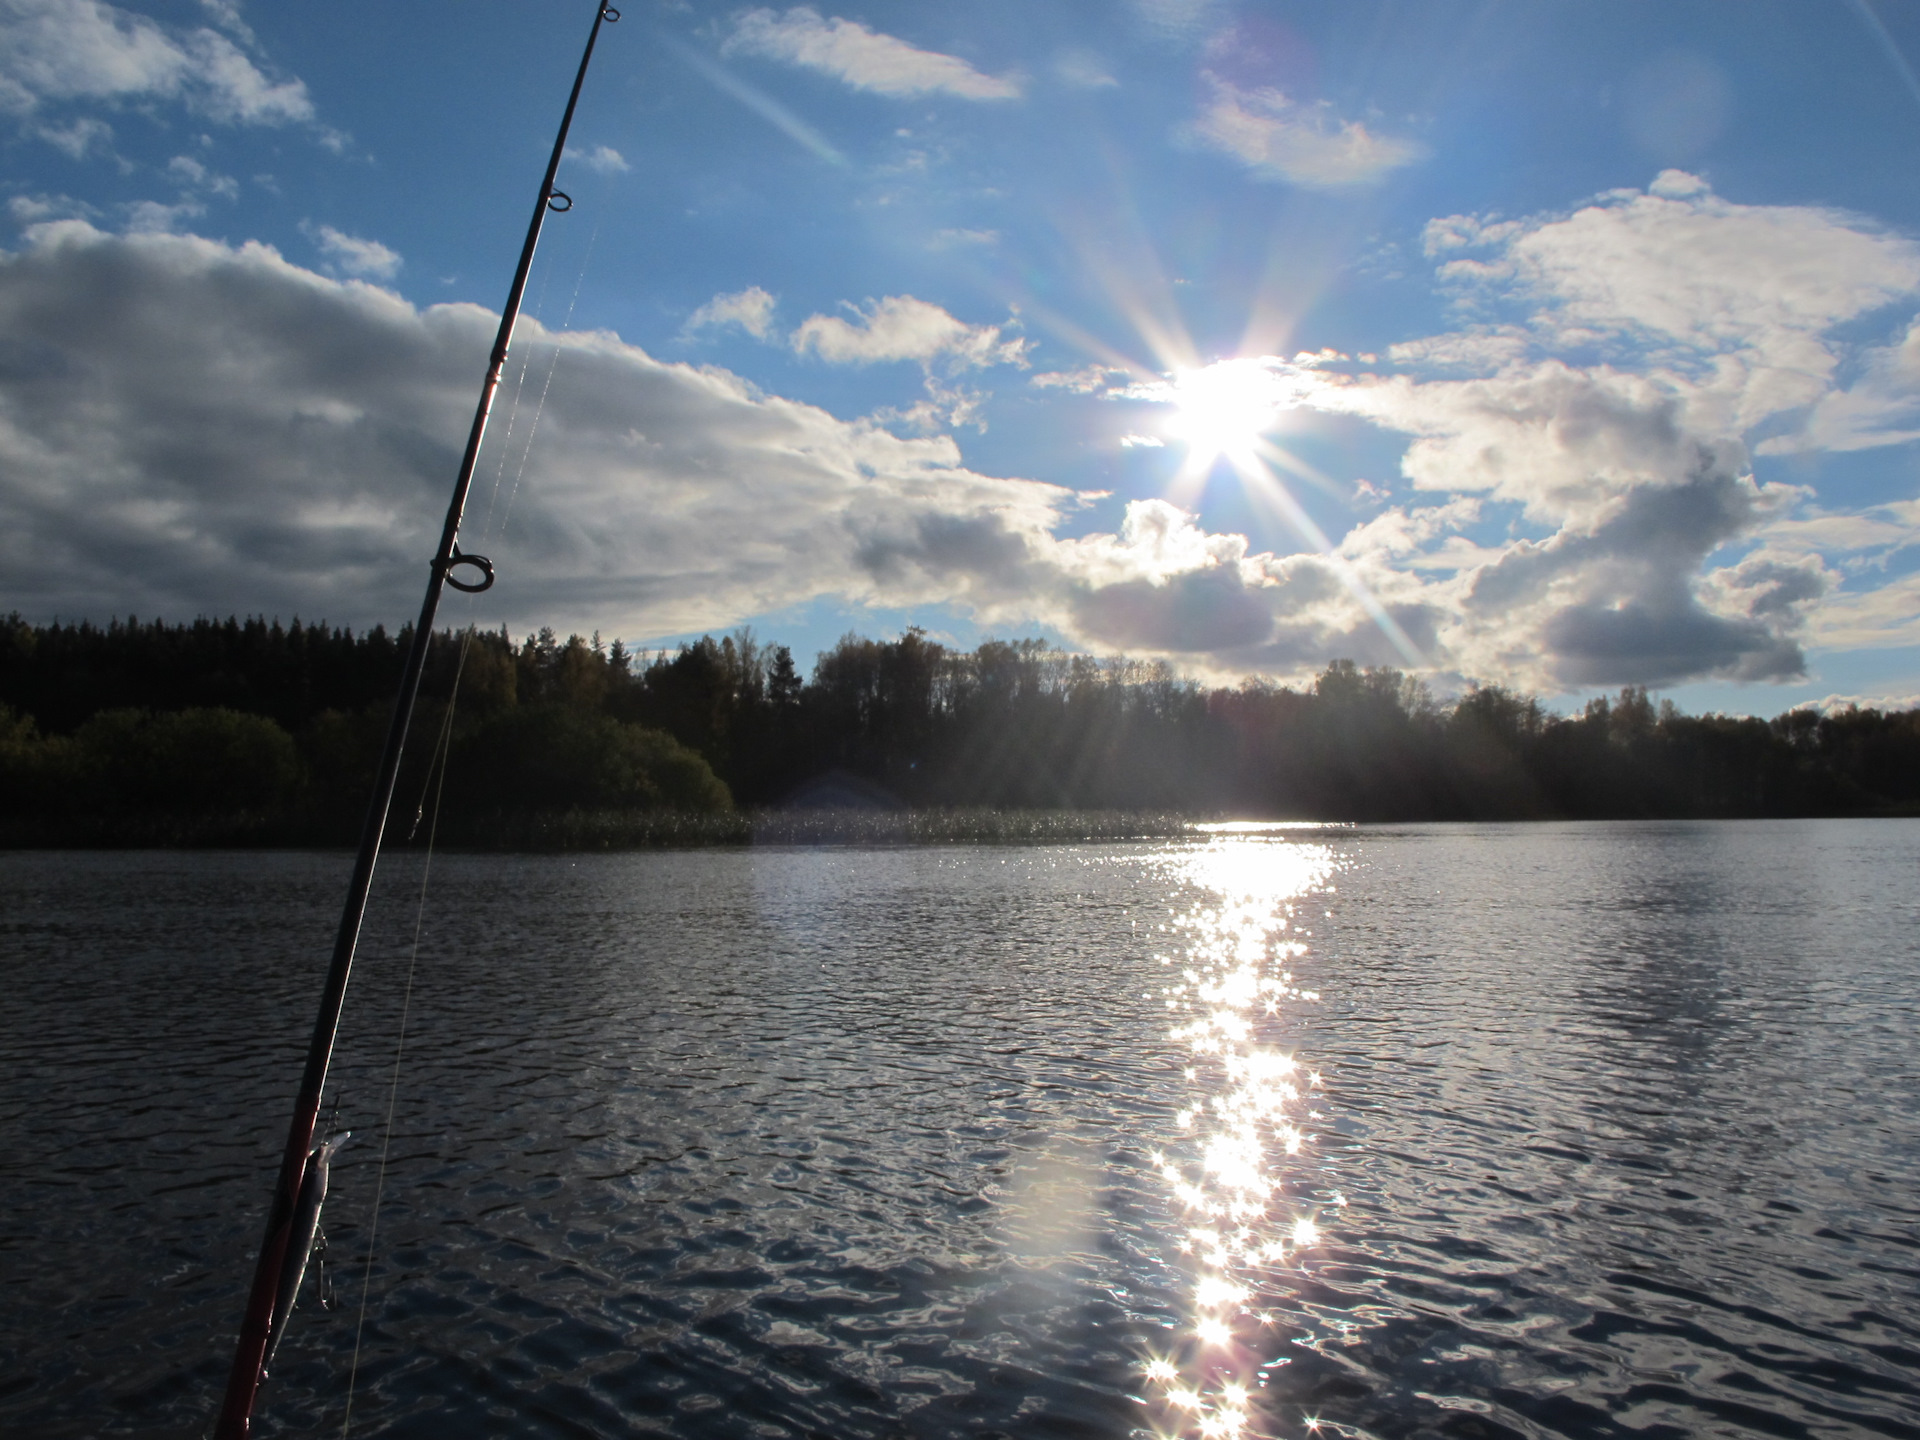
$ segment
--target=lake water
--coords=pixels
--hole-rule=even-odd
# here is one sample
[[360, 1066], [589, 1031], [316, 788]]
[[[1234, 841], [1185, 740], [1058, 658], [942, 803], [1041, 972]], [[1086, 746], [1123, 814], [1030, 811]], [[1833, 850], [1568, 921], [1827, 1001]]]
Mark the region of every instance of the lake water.
[[[259, 1435], [823, 1437], [1920, 1435], [1920, 822], [1301, 828], [1134, 845], [722, 851], [562, 858], [440, 856], [427, 891], [389, 1144], [384, 1138], [421, 872], [415, 856], [385, 867], [334, 1069], [343, 1150], [325, 1219], [334, 1310], [307, 1293], [263, 1394]], [[348, 863], [336, 854], [11, 854], [0, 855], [0, 1425], [7, 1436], [199, 1435], [217, 1401]]]

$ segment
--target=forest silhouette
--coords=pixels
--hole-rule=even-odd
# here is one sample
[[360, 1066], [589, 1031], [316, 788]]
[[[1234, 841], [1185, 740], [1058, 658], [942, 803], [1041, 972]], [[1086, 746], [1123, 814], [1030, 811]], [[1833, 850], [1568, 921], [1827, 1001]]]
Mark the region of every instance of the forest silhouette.
[[[1920, 711], [1794, 710], [1772, 719], [1685, 714], [1634, 686], [1561, 717], [1528, 695], [1485, 685], [1444, 703], [1404, 673], [1335, 661], [1306, 689], [1258, 683], [1215, 689], [1180, 679], [1164, 664], [1066, 653], [1030, 638], [955, 650], [914, 629], [888, 642], [847, 635], [802, 677], [787, 646], [762, 644], [745, 631], [646, 655], [545, 629], [516, 642], [504, 631], [435, 635], [401, 784], [401, 840], [431, 804], [469, 844], [525, 833], [528, 815], [642, 812], [718, 815], [742, 807], [1076, 811], [1371, 821], [1893, 814], [1920, 810]], [[324, 844], [353, 838], [410, 634], [238, 619], [30, 625], [16, 615], [0, 622], [0, 813], [12, 843], [145, 843], [218, 838]], [[211, 830], [193, 817], [245, 818]]]

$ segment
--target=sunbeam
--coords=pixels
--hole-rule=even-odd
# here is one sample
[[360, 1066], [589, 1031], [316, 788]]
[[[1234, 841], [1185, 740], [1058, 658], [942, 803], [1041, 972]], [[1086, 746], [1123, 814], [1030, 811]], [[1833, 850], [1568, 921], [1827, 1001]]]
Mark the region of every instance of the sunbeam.
[[1226, 460], [1254, 506], [1295, 533], [1321, 556], [1407, 665], [1423, 667], [1427, 658], [1295, 497], [1282, 475], [1290, 475], [1336, 497], [1341, 494], [1339, 485], [1271, 436], [1326, 383], [1314, 373], [1332, 354], [1318, 355], [1302, 354], [1290, 362], [1271, 356], [1222, 360], [1203, 367], [1175, 369], [1169, 379], [1131, 387], [1129, 394], [1171, 406], [1171, 414], [1162, 426], [1166, 434], [1185, 443], [1186, 453], [1166, 489], [1167, 498], [1184, 509], [1194, 510], [1218, 462]]
[[[1230, 457], [1246, 493], [1256, 505], [1285, 523], [1314, 548], [1407, 664], [1420, 668], [1427, 663], [1426, 657], [1298, 501], [1269, 462], [1293, 459], [1284, 450], [1272, 445], [1263, 447], [1264, 453], [1240, 458]], [[1310, 472], [1316, 483], [1323, 483], [1326, 477]]]

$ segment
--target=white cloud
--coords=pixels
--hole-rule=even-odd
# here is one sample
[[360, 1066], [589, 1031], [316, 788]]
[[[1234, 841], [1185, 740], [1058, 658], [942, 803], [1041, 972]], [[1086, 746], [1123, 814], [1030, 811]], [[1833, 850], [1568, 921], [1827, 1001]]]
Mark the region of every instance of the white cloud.
[[1903, 694], [1831, 694], [1795, 708], [1816, 710], [1824, 714], [1832, 714], [1853, 709], [1875, 709], [1887, 713], [1920, 709], [1920, 692]]
[[37, 127], [34, 132], [40, 138], [75, 160], [84, 159], [91, 151], [111, 152], [113, 133], [111, 126], [95, 117], [80, 117], [65, 125], [48, 124]]
[[1411, 140], [1375, 134], [1362, 123], [1338, 118], [1326, 105], [1301, 105], [1273, 88], [1244, 89], [1218, 76], [1207, 76], [1212, 94], [1192, 128], [1199, 139], [1243, 161], [1257, 176], [1313, 188], [1334, 189], [1369, 184], [1425, 155], [1424, 147]]
[[1031, 376], [1029, 383], [1036, 388], [1056, 388], [1079, 394], [1109, 394], [1116, 381], [1126, 380], [1130, 374], [1126, 370], [1099, 364], [1091, 364], [1071, 371], [1044, 372]]
[[233, 34], [244, 43], [251, 45], [255, 43], [255, 36], [243, 18], [238, 0], [199, 0], [202, 9], [222, 28]]
[[1517, 327], [1486, 326], [1394, 344], [1389, 349], [1389, 359], [1395, 364], [1422, 369], [1486, 371], [1498, 369], [1525, 357], [1530, 347], [1530, 337]]
[[1795, 553], [1845, 554], [1851, 552], [1876, 552], [1883, 559], [1899, 550], [1920, 545], [1920, 498], [1872, 506], [1858, 512], [1827, 512], [1815, 507], [1806, 507], [1802, 518], [1782, 519], [1770, 524], [1762, 533], [1770, 545]]
[[8, 214], [22, 228], [57, 219], [98, 218], [94, 207], [71, 196], [37, 195], [15, 195], [8, 199]]
[[767, 121], [817, 157], [836, 167], [846, 167], [850, 161], [812, 126], [756, 87], [747, 83], [697, 50], [667, 35], [662, 35], [666, 48], [718, 89]]
[[175, 99], [216, 119], [230, 122], [272, 124], [313, 119], [313, 106], [302, 81], [273, 81], [227, 37], [212, 29], [168, 30], [149, 18], [97, 0], [8, 0], [0, 10], [0, 111], [28, 115], [49, 101]]
[[[1066, 488], [969, 470], [950, 436], [888, 432], [965, 423], [977, 394], [936, 380], [922, 406], [854, 422], [760, 391], [721, 369], [665, 364], [610, 334], [552, 334], [525, 320], [518, 348], [560, 351], [559, 370], [517, 500], [475, 498], [467, 548], [494, 556], [503, 578], [479, 610], [486, 623], [549, 623], [641, 637], [718, 627], [820, 596], [871, 605], [955, 605], [994, 625], [1037, 621], [1088, 647], [1163, 654], [1196, 673], [1301, 675], [1336, 657], [1437, 669], [1540, 688], [1797, 676], [1805, 647], [1911, 644], [1920, 639], [1920, 577], [1873, 569], [1920, 528], [1907, 501], [1866, 512], [1812, 511], [1802, 490], [1755, 480], [1728, 396], [1701, 402], [1720, 372], [1529, 358], [1475, 378], [1354, 375], [1323, 355], [1260, 361], [1296, 405], [1351, 414], [1411, 437], [1406, 470], [1420, 499], [1375, 509], [1327, 553], [1265, 554], [1162, 500], [1133, 501], [1116, 531], [1061, 537], [1082, 501]], [[495, 319], [473, 305], [417, 309], [390, 292], [296, 268], [270, 249], [165, 235], [108, 236], [77, 220], [38, 225], [0, 270], [0, 560], [13, 604], [34, 615], [260, 610], [358, 623], [408, 615], [472, 407], [473, 355], [484, 353]], [[978, 362], [1011, 342], [910, 297], [891, 297], [793, 342], [835, 358]], [[1078, 378], [1136, 403], [1178, 393], [1090, 370]], [[1493, 266], [1551, 221], [1528, 221], [1485, 252]]]
[[833, 76], [854, 88], [897, 97], [941, 92], [977, 102], [1018, 98], [1022, 89], [1016, 78], [988, 76], [956, 56], [919, 49], [900, 39], [874, 31], [861, 23], [839, 18], [825, 19], [815, 10], [802, 6], [777, 15], [772, 9], [754, 9], [739, 17], [722, 53], [743, 53], [781, 60]]
[[[1669, 171], [1648, 192], [1620, 191], [1571, 213], [1502, 221], [1450, 216], [1429, 226], [1428, 245], [1469, 310], [1463, 330], [1395, 348], [1393, 359], [1421, 370], [1485, 370], [1467, 378], [1361, 375], [1274, 357], [1234, 364], [1263, 366], [1303, 408], [1354, 415], [1410, 437], [1401, 468], [1417, 491], [1448, 498], [1442, 506], [1393, 506], [1347, 535], [1338, 549], [1390, 599], [1416, 600], [1433, 615], [1431, 657], [1463, 673], [1545, 687], [1674, 682], [1710, 676], [1754, 681], [1792, 678], [1804, 669], [1803, 647], [1920, 644], [1920, 579], [1881, 580], [1888, 557], [1915, 542], [1920, 514], [1895, 504], [1847, 514], [1809, 510], [1810, 490], [1753, 477], [1748, 439], [1755, 426], [1790, 424], [1794, 446], [1838, 448], [1894, 440], [1919, 414], [1913, 334], [1861, 356], [1835, 330], [1920, 290], [1920, 248], [1849, 217], [1803, 207], [1746, 207], [1721, 200], [1698, 178]], [[1177, 401], [1174, 387], [1139, 383], [1107, 389], [1115, 399]], [[1848, 391], [1834, 385], [1854, 360], [1860, 376]]]
[[[1672, 389], [1697, 423], [1742, 432], [1772, 421], [1754, 448], [1763, 455], [1859, 449], [1920, 440], [1920, 320], [1887, 345], [1849, 346], [1836, 339], [1835, 329], [1920, 293], [1920, 244], [1839, 212], [1804, 206], [1743, 206], [1721, 199], [1697, 176], [1669, 169], [1643, 193], [1624, 189], [1564, 215], [1495, 222], [1469, 216], [1444, 217], [1427, 226], [1427, 252], [1443, 259], [1440, 273], [1472, 311], [1506, 318], [1394, 349], [1394, 359], [1414, 365], [1444, 364], [1453, 359], [1516, 362], [1526, 355], [1588, 350], [1641, 370]], [[1835, 380], [1850, 368], [1854, 378], [1842, 389]]]
[[378, 241], [349, 235], [329, 225], [312, 226], [303, 224], [303, 229], [335, 268], [348, 275], [389, 279], [399, 272], [402, 262], [400, 254]]
[[166, 172], [183, 190], [211, 195], [230, 200], [238, 198], [238, 183], [233, 177], [212, 171], [195, 157], [180, 155], [170, 159]]
[[628, 173], [632, 168], [617, 149], [603, 144], [584, 152], [570, 147], [565, 152], [566, 158], [578, 161], [597, 173], [604, 174]]
[[924, 379], [925, 398], [905, 408], [883, 407], [868, 417], [873, 424], [900, 427], [914, 434], [933, 434], [945, 429], [971, 428], [984, 433], [988, 427], [981, 413], [989, 394], [963, 385], [942, 383], [938, 377], [930, 373]]
[[187, 224], [204, 216], [207, 207], [201, 200], [185, 194], [179, 202], [171, 204], [150, 200], [136, 201], [121, 207], [127, 232], [137, 234], [163, 234], [175, 232]]
[[1813, 642], [1838, 650], [1908, 648], [1920, 643], [1920, 573], [1908, 573], [1878, 586], [1839, 592], [1829, 596], [1810, 620]]
[[1023, 363], [1028, 342], [1021, 338], [1003, 339], [1000, 325], [967, 325], [936, 305], [903, 294], [868, 302], [865, 310], [850, 306], [854, 320], [820, 314], [810, 316], [794, 331], [790, 341], [797, 352], [815, 354], [831, 363], [864, 364], [887, 361], [914, 360], [928, 363], [941, 358], [960, 368]]
[[770, 293], [760, 287], [755, 286], [739, 292], [717, 295], [693, 313], [684, 325], [684, 333], [691, 334], [705, 328], [735, 326], [760, 339], [766, 339], [771, 330], [776, 301]]
[[1673, 367], [1736, 405], [1728, 420], [1745, 427], [1770, 414], [1810, 403], [1828, 389], [1837, 361], [1831, 328], [1920, 290], [1920, 246], [1839, 213], [1805, 206], [1744, 206], [1718, 198], [1698, 177], [1668, 170], [1646, 192], [1618, 191], [1566, 215], [1490, 223], [1466, 216], [1445, 217], [1428, 226], [1429, 253], [1458, 255], [1439, 271], [1471, 304], [1516, 314], [1539, 346], [1561, 353], [1581, 346]]
[[[18, 363], [0, 366], [0, 566], [9, 577], [9, 602], [34, 615], [266, 612], [360, 624], [410, 615], [471, 411], [474, 356], [485, 352], [496, 318], [469, 304], [417, 309], [390, 292], [301, 270], [268, 248], [176, 236], [114, 237], [72, 220], [37, 228], [26, 251], [0, 258], [0, 332]], [[721, 626], [820, 595], [873, 604], [956, 604], [995, 624], [1040, 620], [1090, 645], [1172, 653], [1204, 666], [1229, 646], [1270, 663], [1312, 667], [1335, 655], [1392, 658], [1325, 560], [1251, 555], [1243, 537], [1211, 535], [1164, 501], [1134, 503], [1120, 532], [1059, 539], [1056, 530], [1081, 500], [1063, 487], [969, 471], [950, 437], [905, 437], [758, 391], [723, 370], [664, 364], [609, 334], [554, 334], [523, 320], [519, 349], [561, 348], [559, 372], [517, 500], [476, 492], [464, 544], [500, 566], [501, 584], [478, 605], [486, 623], [549, 623], [641, 637]]]
[[1869, 349], [1860, 359], [1859, 376], [1849, 388], [1829, 391], [1818, 398], [1796, 431], [1770, 438], [1758, 448], [1764, 454], [1857, 450], [1920, 440], [1920, 320], [1916, 320], [1897, 344]]

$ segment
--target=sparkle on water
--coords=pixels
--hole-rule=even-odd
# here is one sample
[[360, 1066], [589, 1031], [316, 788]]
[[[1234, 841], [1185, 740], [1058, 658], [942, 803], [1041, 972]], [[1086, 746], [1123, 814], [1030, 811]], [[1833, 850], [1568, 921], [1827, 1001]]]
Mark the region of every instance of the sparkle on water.
[[1307, 951], [1294, 928], [1294, 909], [1310, 895], [1331, 889], [1335, 853], [1323, 844], [1222, 835], [1207, 848], [1170, 860], [1200, 897], [1186, 914], [1170, 914], [1165, 927], [1170, 949], [1156, 957], [1169, 971], [1161, 996], [1176, 1021], [1170, 1038], [1189, 1052], [1189, 1102], [1177, 1117], [1182, 1141], [1154, 1157], [1177, 1210], [1179, 1263], [1192, 1275], [1191, 1323], [1168, 1354], [1149, 1356], [1143, 1370], [1161, 1410], [1158, 1432], [1165, 1436], [1240, 1437], [1254, 1424], [1253, 1394], [1284, 1321], [1255, 1302], [1279, 1272], [1305, 1265], [1324, 1234], [1321, 1207], [1339, 1204], [1338, 1196], [1317, 1194], [1302, 1156], [1311, 1145], [1320, 1077], [1300, 1057], [1264, 1042], [1261, 1035], [1288, 1007], [1310, 1004], [1317, 996], [1295, 984], [1290, 963]]

